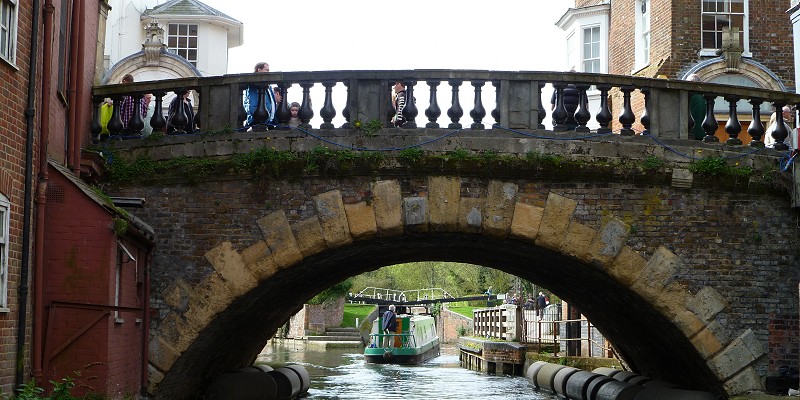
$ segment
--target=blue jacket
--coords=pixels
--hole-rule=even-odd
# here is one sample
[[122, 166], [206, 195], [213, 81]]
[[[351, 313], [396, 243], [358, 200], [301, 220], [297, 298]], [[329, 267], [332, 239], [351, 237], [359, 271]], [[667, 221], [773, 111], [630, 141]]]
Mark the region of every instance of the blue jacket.
[[382, 322], [382, 326], [384, 330], [395, 331], [397, 327], [396, 314], [389, 310], [387, 310], [383, 315]]
[[[252, 119], [258, 103], [258, 86], [253, 85], [244, 90], [243, 103], [244, 108], [247, 113], [246, 125], [249, 126], [252, 124]], [[266, 121], [267, 124], [272, 125], [276, 125], [276, 104], [273, 89], [269, 86], [267, 86], [266, 95], [266, 102], [265, 106], [269, 115]]]

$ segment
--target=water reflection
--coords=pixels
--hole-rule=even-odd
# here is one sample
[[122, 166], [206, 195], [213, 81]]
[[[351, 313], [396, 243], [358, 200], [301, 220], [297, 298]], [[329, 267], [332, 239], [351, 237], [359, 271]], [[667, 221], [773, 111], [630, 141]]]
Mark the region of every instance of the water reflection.
[[535, 391], [533, 387], [524, 377], [492, 376], [464, 369], [459, 366], [457, 347], [450, 345], [442, 345], [442, 355], [417, 366], [382, 365], [365, 363], [361, 349], [354, 348], [321, 350], [300, 341], [271, 341], [258, 358], [258, 362], [277, 367], [287, 363], [302, 364], [309, 372], [311, 383], [307, 398], [314, 399], [461, 399], [465, 398], [555, 400], [556, 396]]

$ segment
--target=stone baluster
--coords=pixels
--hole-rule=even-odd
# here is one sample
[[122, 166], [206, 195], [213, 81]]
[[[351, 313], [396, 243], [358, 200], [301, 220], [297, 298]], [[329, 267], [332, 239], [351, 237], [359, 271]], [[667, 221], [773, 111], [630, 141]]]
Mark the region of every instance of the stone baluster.
[[643, 136], [644, 135], [650, 134], [650, 122], [651, 122], [649, 110], [650, 108], [650, 98], [651, 88], [640, 88], [640, 92], [643, 94], [644, 100], [644, 108], [643, 113], [640, 118], [640, 121], [644, 128], [642, 132]]
[[457, 80], [450, 80], [449, 83], [451, 85], [452, 93], [451, 107], [448, 109], [447, 114], [450, 119], [451, 119], [451, 123], [448, 125], [448, 129], [461, 129], [460, 119], [463, 115], [463, 110], [460, 105], [459, 96], [459, 88], [463, 81]]
[[749, 102], [752, 106], [752, 120], [746, 132], [751, 136], [750, 147], [764, 148], [764, 143], [762, 140], [765, 130], [760, 118], [760, 107], [764, 100], [757, 98], [752, 98]]
[[323, 107], [320, 111], [320, 115], [323, 119], [323, 123], [320, 125], [320, 129], [333, 129], [334, 127], [331, 121], [335, 117], [336, 113], [332, 101], [332, 90], [336, 83], [335, 81], [323, 81], [322, 83], [325, 88], [325, 98]]
[[718, 128], [718, 123], [714, 115], [714, 103], [717, 95], [711, 94], [705, 94], [703, 96], [706, 100], [706, 116], [702, 124], [702, 128], [706, 134], [704, 138], [703, 137], [703, 142], [708, 143], [712, 143], [719, 142], [719, 140], [715, 135], [715, 133]]
[[590, 85], [582, 84], [577, 84], [576, 87], [579, 93], [578, 109], [575, 115], [575, 119], [577, 123], [577, 127], [575, 129], [576, 132], [589, 132], [590, 130], [587, 126], [588, 121], [591, 119], [591, 115], [589, 111], [588, 106], [587, 90], [589, 89]]
[[556, 99], [555, 108], [552, 113], [553, 125], [553, 131], [566, 131], [567, 129], [565, 123], [568, 117], [567, 111], [564, 105], [563, 92], [567, 84], [560, 82], [554, 82], [553, 86], [556, 92]]
[[239, 86], [239, 90], [242, 94], [242, 100], [238, 102], [237, 112], [237, 116], [238, 126], [242, 126], [246, 123], [247, 117], [247, 111], [244, 106], [244, 96], [246, 96], [246, 92]]
[[426, 81], [430, 89], [430, 96], [429, 107], [425, 110], [425, 114], [429, 121], [426, 125], [426, 128], [439, 128], [439, 125], [437, 121], [441, 114], [441, 111], [437, 99], [437, 88], [441, 82], [438, 81]]
[[298, 112], [298, 118], [301, 122], [300, 126], [307, 129], [311, 128], [310, 121], [313, 117], [314, 113], [310, 103], [310, 88], [314, 86], [314, 82], [301, 82], [300, 85], [302, 88], [302, 100], [300, 109]]
[[[153, 132], [162, 132], [166, 125], [166, 120], [163, 114], [162, 109], [164, 92], [153, 92], [153, 98], [155, 102], [153, 115], [150, 120], [150, 124], [153, 129]], [[243, 106], [239, 107], [243, 110]]]
[[494, 88], [495, 92], [495, 107], [490, 114], [495, 121], [492, 125], [493, 127], [500, 126], [500, 81], [494, 80], [490, 82]]
[[[395, 106], [394, 102], [395, 98], [392, 94], [394, 89], [394, 81], [389, 81], [388, 83], [389, 93], [390, 95], [388, 99], [389, 105], [387, 109], [387, 116], [389, 123], [393, 123], [397, 112]], [[396, 126], [392, 124], [393, 127]]]
[[538, 110], [538, 129], [545, 129], [543, 122], [546, 117], [547, 113], [542, 102], [542, 90], [547, 83], [539, 81], [537, 85], [538, 86], [537, 90]]
[[120, 135], [123, 130], [123, 126], [120, 115], [120, 110], [122, 101], [122, 97], [113, 98], [113, 106], [112, 115], [108, 123], [107, 127], [111, 135]]
[[416, 81], [410, 80], [406, 80], [402, 82], [406, 86], [405, 101], [405, 105], [402, 111], [403, 119], [404, 121], [401, 127], [404, 129], [413, 129], [417, 127], [415, 119], [418, 114], [418, 110], [415, 103], [414, 88]]
[[[258, 87], [258, 96], [256, 108], [252, 115], [251, 124], [252, 126], [265, 124], [269, 118], [269, 114], [266, 108], [266, 99], [268, 87], [260, 86], [262, 87]], [[266, 129], [263, 127], [258, 127], [258, 130]], [[253, 130], [257, 130], [255, 126]]]
[[99, 99], [99, 103], [97, 100], [93, 101], [92, 114], [92, 119], [90, 125], [90, 131], [93, 142], [100, 142], [100, 135], [102, 131], [102, 127], [100, 121], [100, 111], [103, 104], [103, 99]]
[[785, 124], [783, 124], [782, 109], [785, 105], [782, 101], [774, 101], [773, 104], [775, 110], [776, 116], [776, 123], [775, 128], [772, 133], [772, 137], [774, 140], [774, 149], [783, 151], [789, 149], [788, 145], [784, 142], [789, 134], [788, 130], [786, 128]]
[[636, 133], [632, 130], [632, 125], [635, 120], [635, 116], [632, 110], [631, 103], [631, 93], [635, 88], [632, 86], [623, 86], [619, 88], [623, 95], [623, 106], [621, 114], [619, 117], [619, 121], [622, 126], [620, 133], [621, 136], [632, 136]]
[[291, 112], [289, 107], [288, 94], [288, 89], [293, 85], [290, 83], [282, 82], [278, 84], [278, 90], [280, 94], [282, 101], [278, 104], [278, 108], [276, 112], [276, 117], [278, 124], [277, 128], [281, 130], [286, 130], [290, 129], [289, 122], [291, 119]]
[[729, 104], [729, 117], [725, 126], [725, 130], [729, 137], [725, 144], [728, 145], [742, 145], [742, 141], [738, 137], [739, 133], [741, 132], [742, 128], [737, 115], [737, 102], [739, 101], [740, 97], [733, 95], [724, 97]]
[[133, 108], [133, 112], [131, 118], [128, 122], [128, 126], [125, 135], [140, 135], [142, 130], [144, 127], [144, 122], [141, 116], [141, 100], [143, 96], [142, 94], [136, 94], [131, 97]]
[[597, 87], [600, 92], [600, 108], [598, 113], [595, 118], [600, 127], [595, 131], [598, 133], [609, 133], [612, 131], [609, 126], [613, 117], [608, 102], [608, 93], [612, 86], [605, 84], [597, 85]]
[[481, 96], [481, 88], [484, 86], [485, 82], [481, 81], [472, 81], [471, 83], [474, 88], [474, 107], [470, 112], [470, 116], [473, 120], [473, 122], [470, 129], [479, 130], [486, 128], [482, 122], [482, 119], [486, 116], [486, 112], [483, 106]]
[[[175, 128], [174, 134], [181, 134], [186, 133], [185, 129], [188, 122], [188, 117], [185, 111], [183, 96], [183, 91], [174, 91], [176, 98], [175, 102], [176, 106], [175, 113], [169, 124]], [[266, 109], [264, 111], [266, 114]]]
[[343, 83], [347, 94], [346, 97], [346, 101], [345, 106], [342, 112], [342, 114], [345, 119], [345, 123], [340, 127], [343, 129], [351, 129], [351, 122], [350, 124], [351, 119], [350, 106], [351, 97], [350, 88], [350, 83], [346, 79]]

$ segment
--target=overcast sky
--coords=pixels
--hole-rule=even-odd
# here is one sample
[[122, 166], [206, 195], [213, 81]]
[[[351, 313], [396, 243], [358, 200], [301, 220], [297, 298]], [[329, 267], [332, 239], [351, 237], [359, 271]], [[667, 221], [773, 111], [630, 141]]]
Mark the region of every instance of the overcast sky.
[[568, 8], [574, 5], [574, 0], [506, 0], [488, 1], [466, 0], [346, 0], [342, 1], [320, 0], [291, 1], [241, 0], [201, 0], [207, 4], [242, 22], [244, 26], [244, 45], [229, 50], [228, 73], [252, 72], [255, 62], [268, 61], [272, 71], [427, 69], [462, 69], [559, 71], [566, 69], [565, 33], [554, 24]]

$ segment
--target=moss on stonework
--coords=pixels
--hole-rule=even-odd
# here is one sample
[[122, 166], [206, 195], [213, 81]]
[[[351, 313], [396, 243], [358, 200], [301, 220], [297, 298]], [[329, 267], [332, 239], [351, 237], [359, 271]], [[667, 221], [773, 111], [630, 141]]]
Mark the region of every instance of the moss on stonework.
[[[128, 160], [119, 154], [111, 154], [109, 181], [114, 184], [127, 184], [164, 179], [176, 179], [193, 183], [224, 176], [247, 174], [254, 179], [309, 176], [373, 175], [382, 173], [439, 174], [490, 176], [507, 179], [536, 177], [546, 180], [586, 180], [606, 182], [615, 181], [662, 185], [671, 183], [672, 164], [652, 156], [640, 162], [569, 159], [563, 156], [532, 152], [522, 155], [501, 154], [493, 151], [475, 152], [462, 148], [446, 152], [427, 152], [414, 148], [393, 152], [359, 151], [318, 146], [308, 151], [299, 152], [282, 150], [262, 146], [247, 153], [215, 157], [182, 157], [155, 161], [147, 155]], [[751, 168], [730, 165], [722, 158], [707, 158], [690, 163], [689, 167], [702, 187], [726, 187], [751, 191], [786, 191], [786, 184], [779, 181], [777, 169], [756, 171]]]

